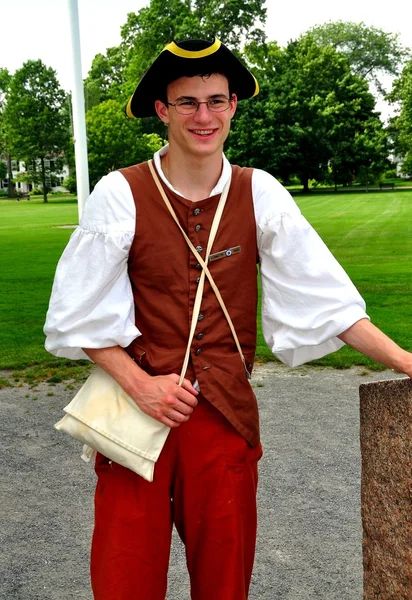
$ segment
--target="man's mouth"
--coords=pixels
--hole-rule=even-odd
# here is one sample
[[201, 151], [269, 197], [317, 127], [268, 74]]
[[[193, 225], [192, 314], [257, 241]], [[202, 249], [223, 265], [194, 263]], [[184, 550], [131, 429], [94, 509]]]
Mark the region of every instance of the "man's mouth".
[[195, 134], [201, 136], [208, 136], [213, 134], [215, 130], [214, 129], [202, 130], [197, 130], [193, 129], [190, 131]]

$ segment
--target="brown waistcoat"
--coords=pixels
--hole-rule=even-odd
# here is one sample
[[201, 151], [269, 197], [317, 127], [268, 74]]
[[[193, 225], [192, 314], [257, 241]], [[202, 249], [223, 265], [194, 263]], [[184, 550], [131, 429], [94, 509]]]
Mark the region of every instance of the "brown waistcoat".
[[[136, 232], [129, 256], [129, 274], [134, 295], [136, 327], [143, 333], [126, 349], [144, 370], [153, 375], [176, 373], [180, 374], [187, 344], [200, 267], [165, 205], [156, 187], [146, 162], [138, 165], [120, 170], [130, 185], [136, 207]], [[211, 254], [240, 246], [240, 251], [209, 262], [209, 269], [221, 294], [233, 323], [250, 372], [253, 365], [256, 344], [257, 262], [258, 258], [255, 220], [251, 187], [252, 170], [233, 166], [231, 187]], [[191, 358], [186, 377], [193, 381], [197, 377], [202, 395], [220, 411], [253, 447], [259, 442], [259, 424], [256, 400], [225, 317], [206, 277], [200, 313], [191, 350]], [[211, 226], [220, 195], [195, 202], [185, 199], [163, 186], [184, 230], [200, 254], [204, 257]]]

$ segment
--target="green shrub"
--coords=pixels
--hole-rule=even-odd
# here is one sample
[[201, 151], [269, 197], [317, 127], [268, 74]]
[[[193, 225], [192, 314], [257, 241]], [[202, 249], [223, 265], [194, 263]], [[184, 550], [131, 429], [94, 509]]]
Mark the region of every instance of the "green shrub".
[[30, 193], [30, 194], [35, 196], [38, 195], [43, 195], [43, 190], [39, 188], [34, 188]]
[[398, 177], [398, 175], [396, 169], [396, 168], [386, 171], [383, 175], [383, 179], [387, 180], [390, 179], [394, 179]]
[[63, 187], [64, 187], [71, 193], [75, 194], [77, 191], [76, 177], [72, 175], [71, 175], [64, 179], [63, 183]]
[[300, 179], [299, 178], [295, 176], [292, 176], [286, 180], [284, 180], [281, 182], [285, 185], [292, 186], [296, 186], [301, 185]]

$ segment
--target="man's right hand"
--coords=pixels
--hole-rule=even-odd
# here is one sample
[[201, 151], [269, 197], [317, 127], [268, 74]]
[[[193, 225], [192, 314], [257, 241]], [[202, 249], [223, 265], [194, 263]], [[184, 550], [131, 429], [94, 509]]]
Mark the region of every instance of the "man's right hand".
[[147, 378], [140, 379], [132, 396], [136, 403], [142, 411], [169, 427], [174, 428], [178, 427], [189, 419], [198, 402], [196, 397], [198, 393], [193, 387], [189, 380], [185, 379], [181, 387], [178, 385], [179, 377], [176, 373], [163, 376], [147, 376]]
[[159, 376], [150, 376], [139, 367], [120, 346], [97, 349], [83, 349], [86, 354], [97, 364], [116, 380], [126, 393], [131, 396], [141, 410], [150, 416], [171, 428], [179, 427], [183, 423], [189, 420], [190, 416], [197, 404], [197, 397], [198, 393], [188, 379], [184, 379], [182, 386], [178, 385], [180, 377], [176, 374], [171, 374]]

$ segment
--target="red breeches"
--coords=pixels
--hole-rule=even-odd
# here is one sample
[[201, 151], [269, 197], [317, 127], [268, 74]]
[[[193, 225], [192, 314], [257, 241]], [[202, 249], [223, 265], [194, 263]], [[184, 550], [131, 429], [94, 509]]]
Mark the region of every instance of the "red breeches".
[[192, 600], [247, 600], [255, 553], [256, 523], [257, 462], [261, 455], [261, 447], [251, 448], [244, 439], [212, 405], [200, 397], [199, 403], [188, 422], [171, 431], [155, 468], [154, 481], [150, 483], [134, 473], [98, 455], [96, 462], [97, 484], [95, 500], [95, 526], [92, 545], [91, 566], [92, 586], [95, 600], [165, 600], [172, 529], [174, 523], [185, 546]]

